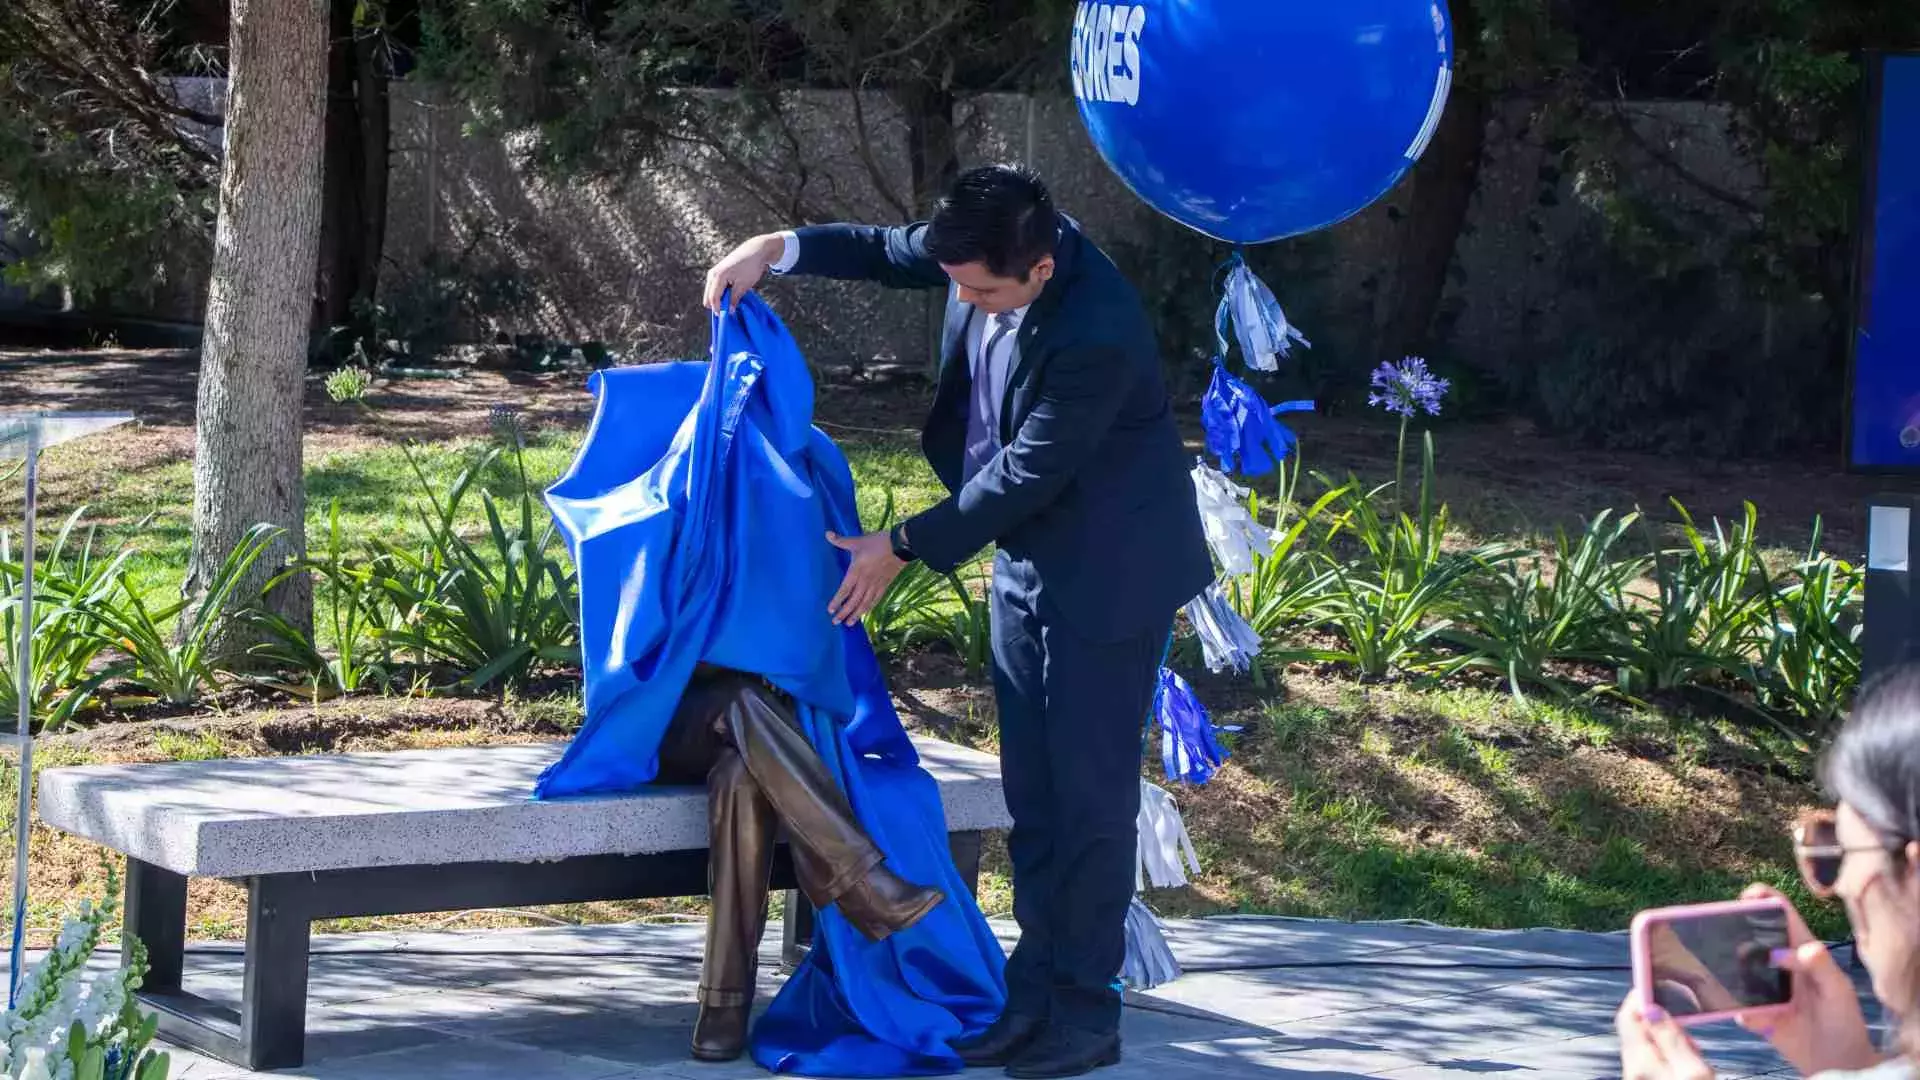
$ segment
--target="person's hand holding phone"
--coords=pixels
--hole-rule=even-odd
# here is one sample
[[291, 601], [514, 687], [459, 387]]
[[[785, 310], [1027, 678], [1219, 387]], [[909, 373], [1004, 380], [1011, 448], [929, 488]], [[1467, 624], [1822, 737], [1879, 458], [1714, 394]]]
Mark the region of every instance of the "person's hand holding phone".
[[1774, 965], [1792, 975], [1794, 995], [1785, 1008], [1773, 1010], [1763, 1017], [1739, 1017], [1742, 1026], [1767, 1039], [1784, 1058], [1806, 1077], [1830, 1070], [1861, 1070], [1880, 1063], [1883, 1057], [1874, 1047], [1854, 983], [1835, 961], [1826, 946], [1813, 935], [1800, 914], [1780, 892], [1765, 885], [1753, 885], [1742, 894], [1742, 900], [1775, 900], [1787, 907], [1789, 947], [1773, 956]]
[[1644, 1008], [1638, 993], [1630, 993], [1616, 1014], [1616, 1027], [1620, 1041], [1623, 1080], [1713, 1080], [1715, 1073], [1684, 1028], [1658, 1008]]

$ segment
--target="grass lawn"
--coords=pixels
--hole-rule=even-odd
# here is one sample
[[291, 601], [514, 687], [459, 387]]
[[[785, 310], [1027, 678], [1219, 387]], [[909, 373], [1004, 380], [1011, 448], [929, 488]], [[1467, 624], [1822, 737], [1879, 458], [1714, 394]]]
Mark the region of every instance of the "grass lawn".
[[[1492, 687], [1357, 683], [1327, 670], [1294, 667], [1269, 688], [1190, 673], [1217, 723], [1236, 726], [1231, 764], [1207, 787], [1176, 792], [1207, 869], [1193, 887], [1150, 898], [1168, 914], [1250, 911], [1360, 918], [1420, 918], [1461, 925], [1618, 929], [1643, 905], [1729, 896], [1752, 879], [1795, 887], [1784, 826], [1795, 810], [1814, 801], [1806, 761], [1762, 734], [1735, 724], [1607, 707], [1522, 706]], [[1766, 469], [1575, 453], [1512, 429], [1457, 429], [1440, 433], [1444, 490], [1473, 536], [1528, 539], [1604, 507], [1657, 506], [1672, 493], [1704, 515], [1733, 513], [1742, 497], [1759, 503], [1770, 543], [1789, 550], [1803, 545], [1814, 513], [1827, 515], [1829, 547], [1845, 554], [1858, 540], [1858, 483], [1800, 463]], [[307, 422], [310, 535], [316, 536], [336, 500], [347, 536], [398, 536], [418, 528], [408, 507], [419, 491], [400, 440], [417, 440], [423, 465], [442, 488], [488, 444], [487, 406], [513, 403], [528, 420], [528, 478], [539, 488], [565, 470], [591, 409], [574, 380], [477, 374], [455, 383], [380, 386], [373, 417], [313, 399]], [[93, 407], [132, 406], [148, 424], [50, 454], [44, 479], [49, 518], [82, 505], [136, 547], [139, 585], [157, 598], [174, 595], [188, 549], [191, 485], [192, 368], [178, 359], [120, 358], [57, 365], [0, 357], [0, 400]], [[241, 694], [194, 714], [64, 733], [45, 739], [41, 765], [493, 743], [564, 737], [579, 705], [564, 685], [548, 696], [497, 701], [362, 697], [313, 706], [265, 708]], [[877, 521], [890, 493], [903, 514], [939, 496], [913, 435], [921, 390], [822, 390], [820, 418], [852, 459], [865, 519]], [[891, 676], [904, 714], [915, 728], [992, 750], [992, 694], [946, 656], [921, 654], [896, 662]], [[35, 829], [33, 929], [52, 929], [66, 900], [99, 884], [98, 852], [84, 843]], [[1376, 423], [1315, 419], [1301, 425], [1308, 466], [1380, 477], [1391, 469], [1391, 439]], [[356, 922], [353, 926], [492, 925], [668, 916], [698, 905], [651, 902]], [[202, 881], [191, 896], [196, 935], [237, 937], [245, 908], [237, 888]], [[1009, 907], [1002, 853], [990, 852], [987, 907]], [[497, 462], [486, 484], [503, 495], [519, 489], [518, 473]], [[1836, 909], [1807, 905], [1819, 929], [1838, 934], [1845, 924]], [[18, 479], [0, 473], [0, 508], [18, 499]]]

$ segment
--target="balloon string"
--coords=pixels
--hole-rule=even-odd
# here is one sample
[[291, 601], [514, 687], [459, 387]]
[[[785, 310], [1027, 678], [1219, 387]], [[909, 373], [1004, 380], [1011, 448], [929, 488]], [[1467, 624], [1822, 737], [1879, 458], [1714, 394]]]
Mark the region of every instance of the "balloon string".
[[1223, 293], [1225, 289], [1225, 278], [1237, 265], [1241, 265], [1244, 261], [1244, 249], [1236, 246], [1231, 251], [1227, 258], [1218, 263], [1212, 276], [1212, 290], [1216, 293]]

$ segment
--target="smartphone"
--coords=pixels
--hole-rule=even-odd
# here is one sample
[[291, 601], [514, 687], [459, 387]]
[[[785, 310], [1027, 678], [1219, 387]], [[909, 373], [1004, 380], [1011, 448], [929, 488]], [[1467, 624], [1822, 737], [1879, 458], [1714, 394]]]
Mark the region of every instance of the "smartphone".
[[1784, 901], [1769, 899], [1683, 906], [1643, 911], [1634, 920], [1631, 933], [1631, 954], [1635, 992], [1643, 1007], [1657, 1006], [1684, 1026], [1727, 1020], [1740, 1015], [1759, 1016], [1782, 1009], [1792, 1000], [1792, 978], [1773, 964], [1774, 951], [1789, 947], [1789, 912]]

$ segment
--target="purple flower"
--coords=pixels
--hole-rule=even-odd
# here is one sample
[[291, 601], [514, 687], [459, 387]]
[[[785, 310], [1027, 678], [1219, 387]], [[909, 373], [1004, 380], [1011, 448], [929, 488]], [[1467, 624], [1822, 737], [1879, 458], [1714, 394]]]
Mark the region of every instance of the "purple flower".
[[493, 435], [500, 443], [517, 447], [525, 447], [525, 427], [518, 407], [510, 404], [501, 403], [492, 405], [489, 410], [489, 425]]
[[1367, 403], [1408, 419], [1423, 411], [1430, 415], [1439, 415], [1441, 400], [1450, 387], [1449, 381], [1429, 373], [1425, 359], [1409, 357], [1400, 363], [1383, 362], [1371, 375], [1372, 390]]

